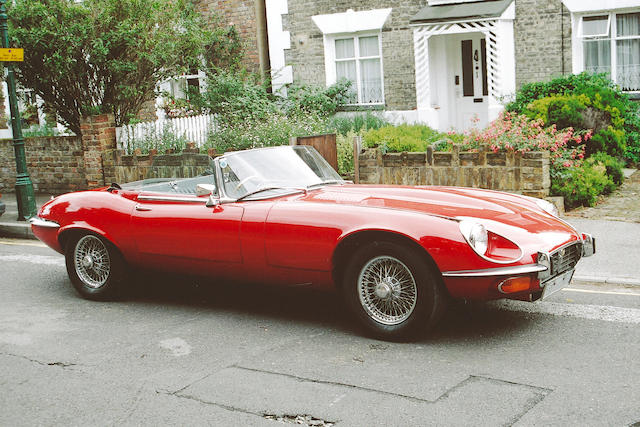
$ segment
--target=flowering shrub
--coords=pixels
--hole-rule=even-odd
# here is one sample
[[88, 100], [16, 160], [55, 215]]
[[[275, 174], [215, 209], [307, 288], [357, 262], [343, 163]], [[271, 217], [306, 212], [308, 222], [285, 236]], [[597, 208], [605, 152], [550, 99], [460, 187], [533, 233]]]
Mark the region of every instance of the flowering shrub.
[[198, 115], [202, 113], [201, 109], [196, 107], [187, 99], [168, 97], [165, 102], [163, 108], [167, 117], [167, 118], [171, 118], [186, 117]]

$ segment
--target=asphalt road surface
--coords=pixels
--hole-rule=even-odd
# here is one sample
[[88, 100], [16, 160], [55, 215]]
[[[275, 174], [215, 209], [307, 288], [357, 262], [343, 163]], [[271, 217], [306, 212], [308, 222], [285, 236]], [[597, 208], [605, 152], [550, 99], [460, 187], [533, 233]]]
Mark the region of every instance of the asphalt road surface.
[[333, 294], [324, 294], [301, 289], [267, 289], [257, 286], [211, 284], [201, 279], [137, 274], [133, 288], [121, 302], [97, 303], [78, 298], [67, 277], [62, 256], [34, 241], [0, 240], [0, 426], [37, 425], [284, 425], [297, 422], [309, 425], [366, 426], [449, 425], [496, 425], [629, 426], [640, 421], [640, 288], [581, 284], [555, 294], [549, 301], [537, 303], [504, 302], [455, 304], [434, 334], [412, 343], [391, 343], [368, 339], [354, 326]]

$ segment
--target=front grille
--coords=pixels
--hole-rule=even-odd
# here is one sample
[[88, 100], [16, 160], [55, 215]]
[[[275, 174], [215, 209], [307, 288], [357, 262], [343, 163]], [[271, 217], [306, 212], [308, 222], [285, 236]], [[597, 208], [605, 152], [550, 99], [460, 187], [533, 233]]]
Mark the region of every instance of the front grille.
[[573, 269], [576, 265], [580, 258], [582, 250], [582, 242], [578, 241], [555, 251], [550, 254], [551, 264], [551, 276], [555, 276], [569, 270]]

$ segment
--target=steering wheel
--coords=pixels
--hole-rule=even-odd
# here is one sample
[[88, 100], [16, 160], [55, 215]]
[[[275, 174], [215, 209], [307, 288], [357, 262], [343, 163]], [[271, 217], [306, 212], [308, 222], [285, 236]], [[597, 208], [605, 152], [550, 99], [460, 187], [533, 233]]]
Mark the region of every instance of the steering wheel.
[[261, 179], [257, 176], [255, 175], [251, 175], [241, 180], [237, 185], [235, 189], [235, 191], [237, 191], [247, 182], [253, 179]]

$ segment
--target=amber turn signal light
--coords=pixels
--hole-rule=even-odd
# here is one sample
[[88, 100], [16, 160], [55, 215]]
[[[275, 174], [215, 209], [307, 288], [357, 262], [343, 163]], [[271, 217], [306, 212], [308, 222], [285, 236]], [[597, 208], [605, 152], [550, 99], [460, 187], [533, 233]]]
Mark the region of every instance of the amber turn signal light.
[[512, 293], [523, 291], [530, 289], [531, 285], [531, 277], [527, 276], [522, 277], [515, 277], [509, 278], [501, 282], [498, 286], [498, 290], [503, 293], [507, 294]]

